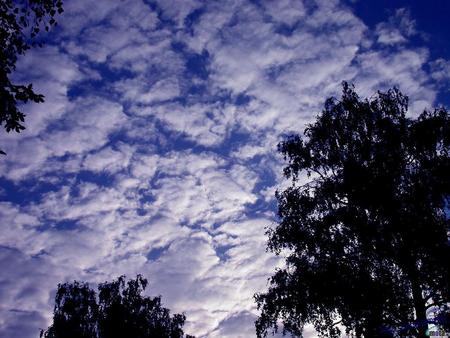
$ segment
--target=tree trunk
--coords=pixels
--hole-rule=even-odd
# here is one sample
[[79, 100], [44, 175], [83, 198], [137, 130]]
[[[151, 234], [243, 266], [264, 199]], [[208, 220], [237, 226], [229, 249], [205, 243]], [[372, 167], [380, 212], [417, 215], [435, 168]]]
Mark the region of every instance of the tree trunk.
[[419, 282], [418, 274], [415, 266], [411, 269], [410, 274], [410, 279], [412, 291], [414, 307], [416, 315], [416, 320], [418, 331], [418, 338], [426, 338], [428, 337], [426, 333], [428, 328], [428, 324], [426, 314], [426, 307], [425, 302], [422, 295], [422, 290], [421, 286]]

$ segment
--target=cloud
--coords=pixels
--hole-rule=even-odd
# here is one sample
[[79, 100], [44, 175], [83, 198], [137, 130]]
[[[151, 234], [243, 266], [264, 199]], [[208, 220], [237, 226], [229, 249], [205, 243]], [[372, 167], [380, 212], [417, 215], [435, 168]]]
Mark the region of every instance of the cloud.
[[431, 77], [435, 80], [437, 81], [438, 85], [443, 86], [447, 86], [447, 90], [448, 89], [448, 85], [450, 78], [450, 61], [442, 58], [439, 58], [439, 59], [432, 61], [430, 67], [431, 65]]
[[378, 37], [377, 42], [383, 45], [391, 45], [402, 44], [407, 42], [409, 38], [417, 33], [416, 28], [416, 22], [411, 17], [409, 10], [405, 8], [398, 8], [395, 12], [389, 19], [387, 22], [382, 22], [377, 24], [375, 32]]
[[269, 1], [262, 4], [266, 8], [266, 13], [270, 15], [273, 20], [280, 23], [284, 25], [293, 25], [305, 17], [306, 11], [305, 6], [302, 1], [296, 1], [282, 0], [280, 1]]
[[0, 282], [1, 287], [0, 296], [0, 337], [36, 337], [39, 333], [39, 328], [44, 327], [47, 323], [49, 318], [47, 310], [47, 304], [50, 297], [50, 292], [54, 287], [54, 283], [58, 283], [62, 276], [57, 267], [49, 264], [39, 258], [35, 258], [25, 255], [17, 249], [0, 246], [0, 265], [4, 267]]
[[133, 154], [133, 148], [126, 145], [119, 145], [119, 149], [117, 150], [108, 147], [96, 152], [88, 154], [84, 160], [82, 165], [82, 169], [94, 172], [107, 172], [113, 174], [129, 166], [130, 159]]
[[45, 104], [27, 106], [27, 131], [19, 135], [1, 135], [1, 145], [9, 153], [0, 163], [0, 177], [6, 188], [1, 189], [0, 217], [4, 226], [0, 235], [0, 265], [7, 273], [1, 276], [0, 307], [0, 336], [35, 337], [39, 328], [49, 324], [53, 303], [52, 295], [58, 282], [82, 279], [94, 284], [125, 274], [131, 277], [140, 272], [149, 279], [151, 295], [161, 294], [164, 303], [175, 312], [187, 312], [186, 332], [202, 337], [247, 337], [253, 334], [253, 322], [258, 314], [252, 295], [267, 288], [267, 279], [281, 261], [266, 251], [265, 227], [274, 223], [274, 190], [286, 183], [282, 178], [283, 159], [276, 154], [276, 145], [284, 135], [300, 130], [316, 116], [328, 96], [339, 95], [341, 80], [354, 81], [361, 96], [370, 96], [377, 90], [397, 86], [408, 95], [415, 114], [434, 103], [440, 87], [433, 81], [447, 81], [448, 67], [446, 59], [430, 60], [428, 49], [408, 43], [418, 32], [411, 14], [402, 9], [372, 31], [339, 1], [186, 1], [82, 1], [68, 3], [47, 48], [31, 51], [20, 62], [16, 76], [22, 82], [33, 82], [36, 90], [46, 95]]
[[240, 338], [249, 337], [254, 335], [255, 328], [252, 324], [257, 318], [254, 314], [247, 312], [240, 312], [242, 313], [237, 313], [224, 320], [219, 324], [219, 328], [211, 334], [211, 337], [231, 337]]
[[[23, 57], [19, 59], [17, 70], [14, 74], [15, 79], [20, 83], [32, 82], [35, 92], [45, 95], [45, 103], [37, 105], [33, 104], [24, 106], [24, 112], [26, 115], [26, 130], [19, 136], [34, 137], [43, 132], [49, 123], [62, 117], [69, 102], [67, 95], [69, 87], [82, 80], [86, 77], [83, 67], [72, 60], [66, 55], [56, 46], [47, 46], [42, 49], [35, 49], [31, 51]], [[52, 60], [51, 64], [48, 60]]]
[[49, 169], [58, 169], [53, 166], [61, 162], [57, 160], [64, 156], [74, 156], [101, 148], [109, 141], [108, 137], [110, 133], [124, 126], [126, 119], [120, 104], [97, 97], [84, 97], [65, 104], [64, 111], [60, 118], [52, 121], [46, 121], [46, 126], [37, 137], [16, 137], [16, 142], [8, 142], [5, 146], [10, 154], [0, 165], [3, 169], [4, 175], [11, 180], [18, 181], [22, 180], [26, 177], [38, 176], [43, 174]]
[[198, 144], [206, 146], [214, 146], [222, 143], [225, 139], [232, 126], [234, 116], [236, 113], [236, 108], [230, 105], [216, 104], [203, 104], [199, 103], [187, 106], [175, 103], [154, 107], [151, 111], [154, 115], [172, 130], [181, 133], [191, 140]]

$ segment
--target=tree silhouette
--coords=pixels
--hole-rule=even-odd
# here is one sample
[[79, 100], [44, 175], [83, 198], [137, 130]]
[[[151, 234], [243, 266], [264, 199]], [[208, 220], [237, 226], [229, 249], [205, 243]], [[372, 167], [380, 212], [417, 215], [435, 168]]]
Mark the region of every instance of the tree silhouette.
[[[20, 132], [25, 129], [23, 124], [25, 116], [19, 109], [18, 105], [30, 101], [38, 103], [44, 101], [43, 95], [35, 93], [31, 84], [25, 85], [18, 85], [11, 82], [10, 77], [15, 69], [18, 55], [24, 55], [27, 50], [35, 46], [42, 46], [42, 42], [37, 39], [39, 33], [42, 29], [49, 30], [51, 26], [56, 25], [55, 15], [63, 13], [63, 4], [62, 0], [2, 0], [0, 3], [0, 126], [3, 125], [7, 132], [13, 131]], [[1, 149], [0, 154], [6, 154]]]
[[[289, 162], [284, 171], [285, 176], [292, 179], [292, 185], [283, 191], [277, 192], [279, 223], [275, 228], [268, 230], [268, 250], [286, 256], [286, 267], [278, 270], [270, 279], [270, 286], [267, 292], [255, 296], [261, 315], [256, 322], [257, 336], [262, 337], [277, 329], [278, 319], [283, 322], [283, 331], [301, 337], [304, 325], [309, 322], [323, 336], [338, 337], [340, 333], [339, 325], [358, 337], [399, 337], [406, 336], [425, 337], [428, 324], [433, 323], [449, 330], [450, 276], [450, 260], [448, 207], [450, 187], [450, 162], [449, 158], [450, 128], [448, 112], [444, 108], [424, 112], [416, 119], [407, 118], [408, 99], [395, 89], [379, 93], [371, 99], [361, 100], [350, 84], [344, 83], [341, 101], [331, 98], [326, 101], [324, 109], [315, 122], [307, 127], [303, 137], [295, 134], [279, 144], [279, 150]], [[309, 180], [306, 184], [299, 184], [300, 174], [306, 174]]]
[[50, 338], [56, 338], [60, 337], [71, 338], [88, 338], [97, 337], [98, 306], [96, 300], [96, 295], [94, 290], [90, 289], [87, 283], [82, 283], [75, 281], [72, 283], [66, 283], [58, 285], [58, 289], [55, 298], [55, 304], [53, 321], [53, 325], [50, 326], [45, 333], [41, 331], [41, 337]]
[[[56, 293], [53, 323], [46, 331], [41, 331], [41, 337], [48, 338], [114, 338], [119, 337], [142, 338], [180, 338], [185, 337], [182, 328], [185, 322], [185, 314], [178, 314], [170, 315], [170, 311], [162, 306], [161, 297], [149, 298], [141, 295], [147, 285], [147, 280], [139, 274], [136, 279], [126, 282], [124, 275], [111, 282], [106, 282], [98, 286], [98, 295], [85, 283], [76, 282], [60, 284]], [[187, 335], [186, 338], [195, 338]]]

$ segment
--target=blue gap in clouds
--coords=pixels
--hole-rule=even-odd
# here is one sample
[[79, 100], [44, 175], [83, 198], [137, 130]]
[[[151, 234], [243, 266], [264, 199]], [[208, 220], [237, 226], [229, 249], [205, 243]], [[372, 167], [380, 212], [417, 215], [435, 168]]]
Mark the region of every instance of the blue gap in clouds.
[[297, 23], [293, 25], [289, 25], [285, 23], [280, 23], [276, 25], [275, 31], [276, 33], [287, 37], [291, 37], [294, 32], [295, 32], [299, 25], [299, 23]]
[[41, 222], [40, 226], [36, 228], [36, 230], [42, 232], [50, 230], [65, 231], [70, 231], [78, 229], [80, 229], [80, 226], [76, 220], [72, 219], [64, 219], [59, 221], [53, 220], [46, 220], [45, 222]]
[[253, 98], [245, 93], [239, 93], [236, 97], [234, 103], [237, 106], [244, 106], [248, 104], [251, 100]]
[[[114, 181], [114, 177], [106, 173], [94, 173], [86, 170], [82, 170], [74, 174], [67, 174], [62, 177], [60, 172], [57, 177], [49, 175], [41, 177], [39, 181], [34, 178], [27, 179], [17, 183], [0, 177], [0, 185], [2, 189], [0, 193], [0, 202], [9, 202], [15, 205], [21, 206], [25, 206], [40, 200], [48, 193], [58, 191], [62, 186], [71, 185], [71, 193], [75, 198], [79, 192], [79, 184], [83, 182], [93, 183], [99, 186], [107, 187], [112, 185]], [[67, 230], [71, 228], [75, 225], [69, 221], [66, 224], [64, 220], [61, 224], [57, 223], [54, 227]]]
[[175, 22], [169, 18], [165, 17], [163, 14], [163, 12], [156, 1], [152, 0], [143, 0], [144, 3], [149, 6], [152, 11], [156, 13], [159, 20], [159, 22], [157, 28], [158, 29], [166, 28], [170, 30], [176, 27], [176, 22]]
[[86, 80], [78, 82], [70, 86], [67, 93], [69, 100], [73, 100], [79, 97], [94, 95], [104, 96], [108, 95], [109, 100], [111, 97], [111, 90], [105, 90], [108, 85], [116, 81], [123, 79], [131, 78], [135, 76], [130, 70], [124, 69], [112, 69], [108, 67], [107, 62], [103, 63], [97, 63], [89, 62], [86, 57], [82, 57], [81, 60], [89, 63], [89, 67], [96, 71], [100, 74], [101, 78], [100, 80]]
[[[276, 179], [275, 173], [270, 170], [264, 168], [264, 163], [260, 162], [258, 164], [258, 156], [253, 160], [257, 163], [255, 168], [258, 173], [258, 177], [259, 179], [254, 188], [252, 192], [258, 195], [262, 190], [279, 184], [279, 183]], [[255, 203], [248, 205], [245, 212], [248, 217], [251, 218], [259, 216], [263, 213], [269, 212], [273, 213], [274, 210], [277, 210], [277, 203], [275, 199], [273, 199], [268, 203], [262, 197], [257, 199]]]
[[218, 258], [219, 256], [220, 261], [223, 262], [227, 261], [229, 257], [228, 253], [228, 249], [229, 250], [236, 246], [237, 245], [227, 244], [225, 245], [220, 245], [215, 248], [215, 251]]
[[187, 72], [199, 77], [200, 78], [204, 80], [208, 78], [209, 74], [207, 67], [208, 67], [209, 63], [209, 55], [208, 51], [204, 50], [202, 50], [204, 51], [200, 54], [191, 53], [187, 55], [186, 66], [186, 68]]
[[201, 54], [196, 53], [189, 50], [185, 44], [181, 42], [173, 42], [171, 48], [176, 52], [182, 55], [185, 60], [185, 71], [184, 76], [188, 78], [194, 78], [196, 77], [203, 80], [207, 79], [209, 75], [208, 67], [210, 62], [210, 55], [207, 50], [203, 50]]
[[149, 188], [145, 189], [140, 189], [138, 190], [139, 200], [139, 206], [136, 211], [139, 216], [144, 216], [148, 213], [145, 207], [146, 204], [150, 204], [156, 201], [156, 196], [151, 192], [154, 191], [150, 188], [154, 185], [152, 185], [152, 180], [153, 182], [154, 178], [153, 176], [149, 184]]
[[17, 183], [4, 178], [0, 178], [0, 185], [2, 189], [0, 193], [0, 201], [7, 202], [20, 206], [24, 206], [37, 201], [37, 200], [41, 199], [43, 194], [53, 191], [57, 191], [64, 184], [60, 182], [66, 182], [69, 175], [65, 177], [58, 177], [58, 181], [54, 181], [52, 176], [48, 175], [40, 178], [40, 180], [36, 180], [35, 178], [25, 179]]
[[169, 248], [170, 244], [168, 245], [151, 249], [147, 254], [146, 257], [149, 261], [155, 261], [159, 259], [168, 248]]
[[27, 187], [28, 185], [23, 183], [17, 184], [11, 181], [4, 178], [0, 177], [0, 188], [1, 186], [0, 195], [0, 202], [9, 202], [16, 205], [23, 205], [30, 201], [34, 200], [33, 194], [26, 194], [20, 191], [22, 187]]
[[67, 94], [69, 101], [73, 101], [79, 97], [88, 96], [92, 95], [93, 93], [97, 93], [96, 94], [101, 92], [100, 87], [101, 89], [104, 85], [104, 81], [103, 79], [101, 80], [84, 80], [71, 85], [68, 89]]
[[184, 22], [185, 27], [191, 32], [191, 35], [193, 33], [192, 28], [195, 23], [197, 23], [201, 16], [205, 13], [205, 9], [202, 7], [200, 8], [195, 10], [188, 14], [185, 19]]
[[158, 120], [155, 120], [155, 124], [159, 134], [160, 133], [165, 137], [171, 141], [159, 149], [163, 152], [178, 151], [182, 151], [189, 150], [195, 153], [200, 153], [208, 151], [208, 147], [198, 144], [193, 140], [188, 139], [184, 133], [170, 129], [166, 124]]
[[53, 228], [57, 229], [58, 230], [74, 230], [78, 228], [79, 228], [78, 223], [78, 221], [66, 219], [68, 220], [63, 220], [56, 222], [53, 224]]
[[101, 187], [108, 187], [113, 186], [114, 182], [114, 175], [112, 175], [106, 172], [94, 172], [82, 169], [76, 173], [76, 182], [74, 185], [77, 190], [80, 183], [92, 183]]

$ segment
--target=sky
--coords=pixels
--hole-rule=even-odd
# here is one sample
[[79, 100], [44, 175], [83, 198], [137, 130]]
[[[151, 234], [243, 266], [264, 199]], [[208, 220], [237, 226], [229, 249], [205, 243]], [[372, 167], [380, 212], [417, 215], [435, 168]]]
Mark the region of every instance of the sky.
[[[267, 279], [284, 261], [266, 251], [265, 228], [277, 226], [275, 191], [290, 184], [282, 178], [283, 159], [277, 152], [277, 143], [287, 135], [301, 131], [320, 112], [326, 97], [339, 96], [343, 79], [353, 83], [362, 98], [397, 85], [409, 97], [411, 118], [429, 107], [450, 104], [450, 26], [446, 17], [450, 10], [448, 0], [413, 1], [397, 0], [225, 0], [221, 1], [181, 0], [79, 0], [66, 2], [56, 28], [43, 38], [47, 47], [32, 50], [19, 60], [15, 82], [32, 83], [36, 91], [45, 95], [45, 103], [25, 106], [27, 130], [19, 134], [0, 132], [0, 146], [8, 155], [0, 158], [0, 338], [34, 338], [51, 323], [56, 284], [75, 280], [88, 281], [93, 286], [124, 274], [131, 278], [140, 273], [149, 280], [148, 295], [162, 295], [163, 304], [175, 313], [186, 312], [185, 332], [200, 337], [254, 337], [254, 322], [258, 314], [252, 295], [267, 289]], [[309, 328], [304, 337], [316, 336]]]

